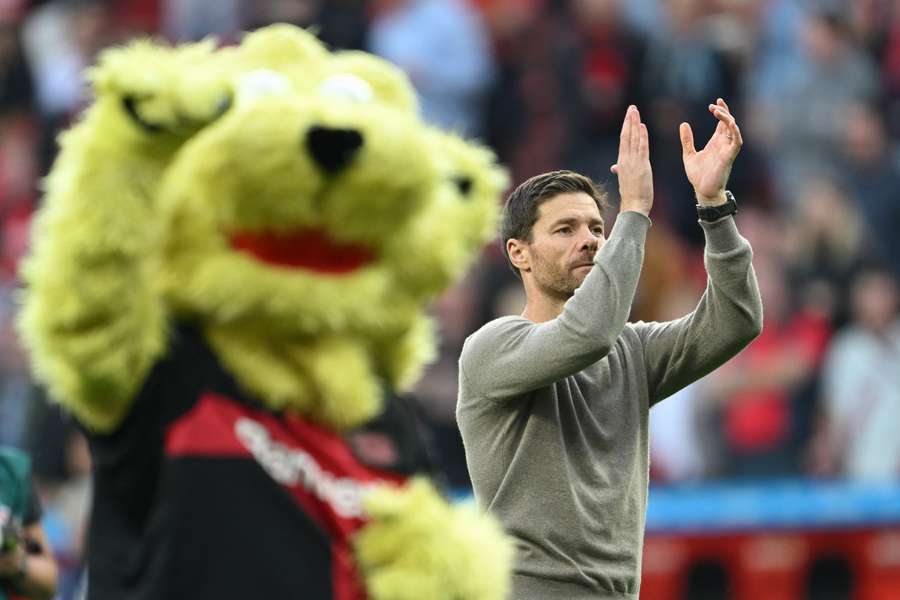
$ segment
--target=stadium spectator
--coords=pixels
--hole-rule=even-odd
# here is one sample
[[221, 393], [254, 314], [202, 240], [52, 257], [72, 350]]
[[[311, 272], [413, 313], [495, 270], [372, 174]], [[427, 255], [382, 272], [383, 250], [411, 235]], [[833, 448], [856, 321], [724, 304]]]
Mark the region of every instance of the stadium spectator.
[[888, 14], [880, 21], [882, 28], [883, 42], [878, 51], [879, 58], [881, 93], [879, 105], [885, 118], [888, 136], [892, 139], [892, 152], [894, 160], [898, 158], [898, 150], [897, 143], [900, 138], [900, 2], [889, 2]]
[[573, 137], [565, 158], [565, 165], [596, 179], [606, 176], [605, 165], [614, 164], [617, 152], [617, 134], [621, 125], [621, 117], [628, 105], [645, 106], [640, 87], [647, 42], [644, 35], [631, 27], [625, 19], [621, 0], [570, 0], [571, 20], [577, 35], [573, 37], [572, 58], [577, 62], [571, 66], [573, 86], [578, 93], [572, 100]]
[[869, 232], [862, 216], [844, 187], [832, 176], [821, 173], [801, 186], [795, 208], [784, 216], [787, 224], [784, 230], [786, 253], [784, 260], [790, 279], [791, 290], [798, 303], [808, 305], [816, 305], [837, 326], [843, 325], [847, 318], [849, 279], [872, 253], [873, 236]]
[[29, 416], [31, 433], [28, 445], [33, 459], [33, 478], [36, 490], [42, 500], [44, 511], [42, 521], [50, 547], [56, 559], [59, 572], [58, 600], [75, 600], [79, 598], [76, 590], [86, 580], [84, 559], [86, 547], [88, 519], [91, 496], [91, 459], [86, 439], [70, 417], [64, 414], [58, 406], [48, 404], [45, 397], [37, 390], [32, 395], [32, 404]]
[[247, 19], [251, 29], [278, 22], [284, 22], [314, 29], [318, 37], [331, 48], [361, 50], [367, 46], [367, 40], [369, 24], [369, 0], [267, 0], [247, 6], [244, 2], [244, 10], [249, 12]]
[[418, 93], [423, 117], [436, 125], [469, 136], [482, 136], [484, 129], [481, 110], [492, 75], [493, 64], [486, 29], [473, 8], [464, 0], [381, 0], [370, 30], [370, 50], [400, 66], [410, 78]]
[[796, 416], [808, 414], [808, 410], [795, 411], [795, 403], [810, 402], [809, 391], [814, 383], [831, 330], [827, 316], [814, 306], [791, 310], [788, 283], [785, 274], [778, 264], [756, 260], [755, 264], [765, 311], [765, 319], [762, 333], [739, 355], [703, 381], [702, 389], [708, 406], [705, 410], [715, 410], [720, 406], [720, 425], [715, 429], [721, 432], [723, 449], [718, 453], [720, 474], [729, 477], [754, 478], [774, 477], [798, 474], [801, 464], [794, 432], [808, 430], [809, 426], [795, 422]]
[[897, 193], [900, 188], [900, 164], [891, 149], [884, 120], [879, 112], [870, 104], [856, 104], [849, 107], [844, 114], [845, 128], [842, 146], [844, 150], [844, 167], [847, 185], [871, 236], [872, 250], [880, 261], [892, 268], [895, 276], [900, 277], [900, 244], [900, 204], [897, 200]]
[[48, 171], [56, 152], [56, 135], [71, 122], [85, 105], [87, 89], [83, 78], [85, 69], [94, 62], [97, 54], [102, 48], [116, 41], [109, 6], [100, 0], [52, 0], [41, 5], [28, 15], [23, 24], [22, 33], [26, 59], [34, 79], [37, 115], [40, 125], [40, 135], [37, 161], [41, 175]]
[[820, 474], [843, 475], [855, 479], [878, 481], [900, 481], [900, 437], [896, 431], [900, 418], [900, 342], [900, 294], [896, 280], [883, 268], [871, 268], [861, 271], [855, 278], [852, 288], [852, 324], [837, 336], [827, 355], [823, 372], [823, 391], [822, 421], [814, 457], [814, 470]]
[[12, 8], [0, 4], [0, 124], [11, 115], [17, 115], [31, 111], [33, 98], [33, 84], [30, 70], [24, 56], [21, 41], [20, 19], [22, 11], [13, 4]]
[[[215, 33], [220, 39], [231, 40], [242, 27], [242, 2], [238, 0], [217, 0], [213, 3], [206, 0], [163, 0], [163, 31], [169, 39], [180, 42], [187, 41], [196, 41]], [[295, 3], [300, 5], [307, 4], [301, 0]], [[272, 4], [267, 2], [261, 4]]]
[[723, 97], [737, 112], [737, 74], [709, 34], [704, 4], [701, 0], [675, 0], [662, 4], [666, 19], [663, 27], [655, 31], [650, 40], [639, 76], [641, 95], [649, 101], [646, 107], [647, 125], [654, 143], [654, 176], [657, 183], [657, 210], [682, 239], [689, 241], [697, 248], [703, 248], [703, 232], [696, 227], [696, 216], [693, 206], [681, 200], [694, 193], [681, 170], [681, 147], [678, 140], [678, 125], [685, 121], [697, 124], [697, 139], [708, 139], [716, 124], [709, 122], [703, 109], [708, 98]]
[[29, 403], [33, 386], [26, 367], [26, 357], [13, 326], [13, 321], [16, 307], [13, 297], [15, 292], [11, 283], [0, 280], [0, 445], [8, 445], [18, 447], [25, 447], [29, 414]]
[[55, 595], [57, 583], [57, 568], [40, 521], [41, 513], [40, 503], [32, 488], [29, 458], [19, 450], [7, 447], [0, 447], [0, 599], [7, 600], [14, 594], [19, 597], [40, 600], [48, 600]]
[[768, 113], [773, 122], [774, 139], [771, 147], [781, 192], [779, 200], [788, 205], [799, 201], [797, 195], [801, 185], [822, 172], [839, 168], [846, 108], [854, 103], [874, 100], [878, 92], [878, 81], [875, 65], [870, 56], [860, 49], [850, 34], [843, 10], [838, 6], [831, 8], [820, 8], [809, 12], [801, 29], [804, 53], [803, 58], [784, 79], [782, 86], [769, 92], [769, 97], [778, 97], [778, 109]]
[[576, 106], [579, 92], [573, 69], [579, 63], [575, 54], [574, 29], [567, 14], [546, 8], [544, 0], [498, 0], [492, 28], [497, 65], [496, 80], [490, 91], [486, 117], [488, 126], [486, 139], [510, 169], [513, 181], [523, 180], [534, 173], [548, 171], [565, 165], [568, 151], [576, 136], [574, 117], [578, 114]]

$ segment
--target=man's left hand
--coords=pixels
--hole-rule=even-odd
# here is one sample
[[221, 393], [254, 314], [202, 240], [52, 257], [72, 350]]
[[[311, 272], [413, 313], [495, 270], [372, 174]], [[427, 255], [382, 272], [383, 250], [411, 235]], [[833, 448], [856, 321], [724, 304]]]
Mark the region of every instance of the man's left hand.
[[719, 97], [716, 104], [709, 104], [709, 110], [719, 121], [715, 132], [702, 150], [697, 151], [694, 146], [693, 133], [689, 123], [681, 123], [680, 132], [685, 170], [687, 176], [694, 189], [698, 204], [710, 206], [721, 204], [726, 201], [724, 193], [733, 163], [743, 143], [740, 130], [725, 101]]

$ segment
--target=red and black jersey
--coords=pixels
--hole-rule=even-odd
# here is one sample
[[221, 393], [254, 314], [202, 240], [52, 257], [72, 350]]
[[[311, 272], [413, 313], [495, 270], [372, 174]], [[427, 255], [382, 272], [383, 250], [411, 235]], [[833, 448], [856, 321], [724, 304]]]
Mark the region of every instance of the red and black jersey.
[[365, 597], [352, 557], [350, 538], [364, 523], [360, 497], [372, 486], [385, 482], [402, 483], [411, 473], [429, 470], [429, 461], [409, 405], [398, 397], [388, 397], [385, 412], [366, 427], [342, 437], [289, 413], [271, 411], [239, 389], [196, 329], [184, 325], [175, 332], [168, 352], [155, 366], [118, 431], [108, 435], [90, 435], [95, 474], [88, 557], [88, 600], [241, 600], [256, 599], [357, 600]]

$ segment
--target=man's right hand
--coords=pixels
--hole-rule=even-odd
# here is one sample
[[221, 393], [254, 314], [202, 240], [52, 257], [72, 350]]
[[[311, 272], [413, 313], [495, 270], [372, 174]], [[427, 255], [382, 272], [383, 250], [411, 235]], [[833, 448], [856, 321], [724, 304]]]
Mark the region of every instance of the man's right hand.
[[620, 197], [621, 198], [620, 211], [636, 211], [648, 216], [653, 204], [653, 190], [652, 173], [649, 157], [649, 147], [647, 126], [641, 122], [638, 109], [632, 104], [626, 112], [620, 139], [619, 153], [616, 164], [611, 167], [611, 171], [618, 176]]

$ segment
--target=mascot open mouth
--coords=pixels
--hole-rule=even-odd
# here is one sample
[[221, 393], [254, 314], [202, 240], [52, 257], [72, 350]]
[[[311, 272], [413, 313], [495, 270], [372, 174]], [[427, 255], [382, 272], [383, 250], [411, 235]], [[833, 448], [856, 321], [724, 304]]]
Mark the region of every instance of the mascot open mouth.
[[229, 235], [232, 249], [249, 254], [262, 262], [280, 267], [309, 269], [316, 272], [337, 275], [350, 273], [365, 266], [374, 260], [374, 254], [371, 249], [361, 244], [335, 241], [325, 230], [314, 229], [291, 232], [240, 232]]

